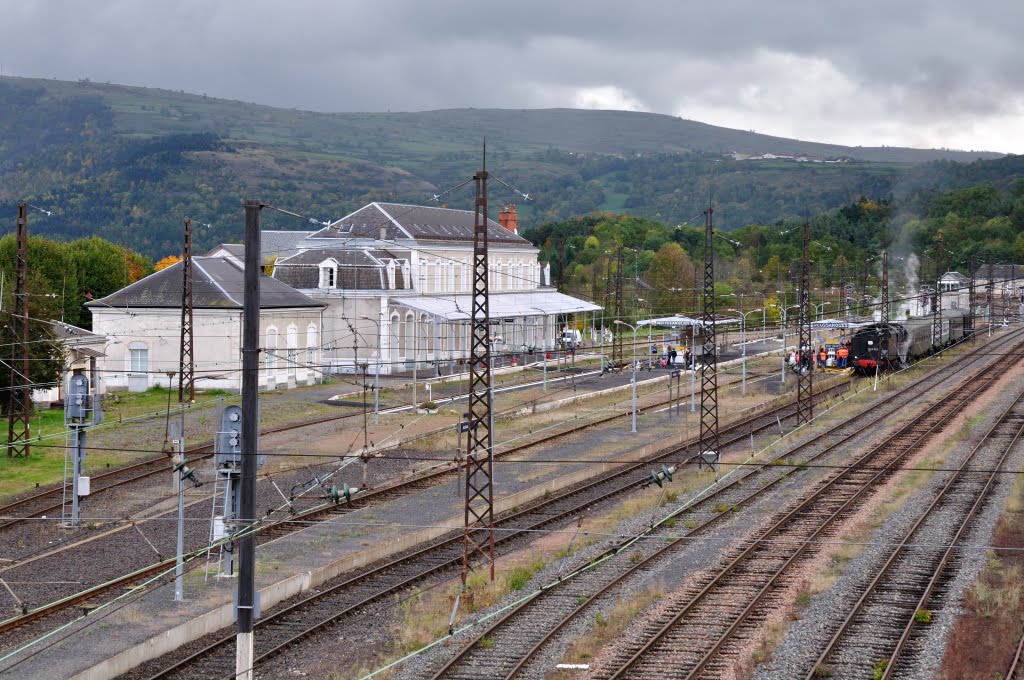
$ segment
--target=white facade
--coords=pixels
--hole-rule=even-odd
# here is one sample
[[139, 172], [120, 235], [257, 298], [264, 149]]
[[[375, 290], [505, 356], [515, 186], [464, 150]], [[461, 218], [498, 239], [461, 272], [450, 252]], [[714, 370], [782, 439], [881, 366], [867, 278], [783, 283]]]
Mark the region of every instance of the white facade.
[[[108, 336], [105, 354], [98, 362], [100, 384], [107, 390], [143, 391], [154, 386], [177, 386], [177, 378], [167, 374], [179, 371], [180, 351], [180, 309], [133, 309], [128, 312], [122, 309], [92, 308], [94, 332]], [[261, 353], [259, 385], [261, 390], [314, 384], [321, 379], [321, 311], [316, 308], [299, 309], [264, 309], [260, 323]], [[193, 319], [194, 342], [193, 360], [196, 389], [221, 389], [236, 391], [241, 390], [241, 310], [195, 309]]]

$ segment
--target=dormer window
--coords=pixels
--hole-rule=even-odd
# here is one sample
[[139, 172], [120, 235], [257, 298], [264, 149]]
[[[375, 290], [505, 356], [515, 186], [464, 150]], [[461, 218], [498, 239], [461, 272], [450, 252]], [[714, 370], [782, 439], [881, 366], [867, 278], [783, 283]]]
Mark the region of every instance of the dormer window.
[[322, 289], [333, 289], [337, 287], [337, 262], [332, 258], [323, 261], [319, 265], [319, 283], [318, 287]]

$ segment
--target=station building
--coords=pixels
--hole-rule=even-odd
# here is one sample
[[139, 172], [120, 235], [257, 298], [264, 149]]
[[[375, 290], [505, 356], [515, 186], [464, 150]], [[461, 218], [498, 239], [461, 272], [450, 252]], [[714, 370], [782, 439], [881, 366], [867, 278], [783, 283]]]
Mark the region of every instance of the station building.
[[[474, 212], [447, 208], [373, 202], [316, 231], [262, 231], [261, 254], [266, 273], [261, 282], [261, 389], [309, 384], [330, 373], [406, 374], [418, 370], [421, 377], [462, 372], [471, 350]], [[551, 287], [549, 266], [538, 261], [538, 249], [519, 235], [515, 205], [502, 207], [498, 222], [488, 219], [491, 352], [497, 366], [537, 360], [557, 347], [561, 328], [600, 311], [600, 306], [560, 293]], [[109, 389], [142, 389], [169, 381], [165, 372], [178, 369], [182, 271], [179, 262], [101, 300], [90, 302], [94, 332], [110, 337], [101, 372]], [[223, 243], [204, 257], [193, 257], [196, 388], [240, 389], [240, 345], [244, 246]]]

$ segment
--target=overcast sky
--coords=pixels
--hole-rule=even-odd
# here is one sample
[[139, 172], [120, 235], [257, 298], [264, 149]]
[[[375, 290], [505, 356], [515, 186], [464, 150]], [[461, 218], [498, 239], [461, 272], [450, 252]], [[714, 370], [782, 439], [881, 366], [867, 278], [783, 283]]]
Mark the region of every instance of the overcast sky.
[[458, 2], [451, 0], [3, 0], [4, 32], [0, 47], [3, 74], [153, 86], [274, 105], [324, 111], [410, 111], [460, 107], [536, 108], [555, 107], [626, 109], [669, 114], [718, 125], [795, 138], [852, 145], [894, 145], [1024, 153], [1024, 3], [1007, 0], [862, 0], [858, 2], [759, 0], [704, 2], [666, 0]]

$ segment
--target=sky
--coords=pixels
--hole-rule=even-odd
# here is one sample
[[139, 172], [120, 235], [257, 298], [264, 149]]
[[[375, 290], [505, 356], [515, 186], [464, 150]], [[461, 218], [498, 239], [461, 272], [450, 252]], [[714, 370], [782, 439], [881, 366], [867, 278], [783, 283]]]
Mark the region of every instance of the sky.
[[1024, 153], [1024, 39], [1024, 3], [1007, 0], [862, 0], [858, 2], [775, 0], [720, 0], [712, 3], [687, 0], [462, 2], [443, 0], [1, 0], [6, 29], [0, 47], [2, 75], [96, 81], [164, 88], [277, 106], [322, 111], [414, 111], [451, 108], [590, 108], [646, 111], [791, 138], [849, 145], [963, 149]]

